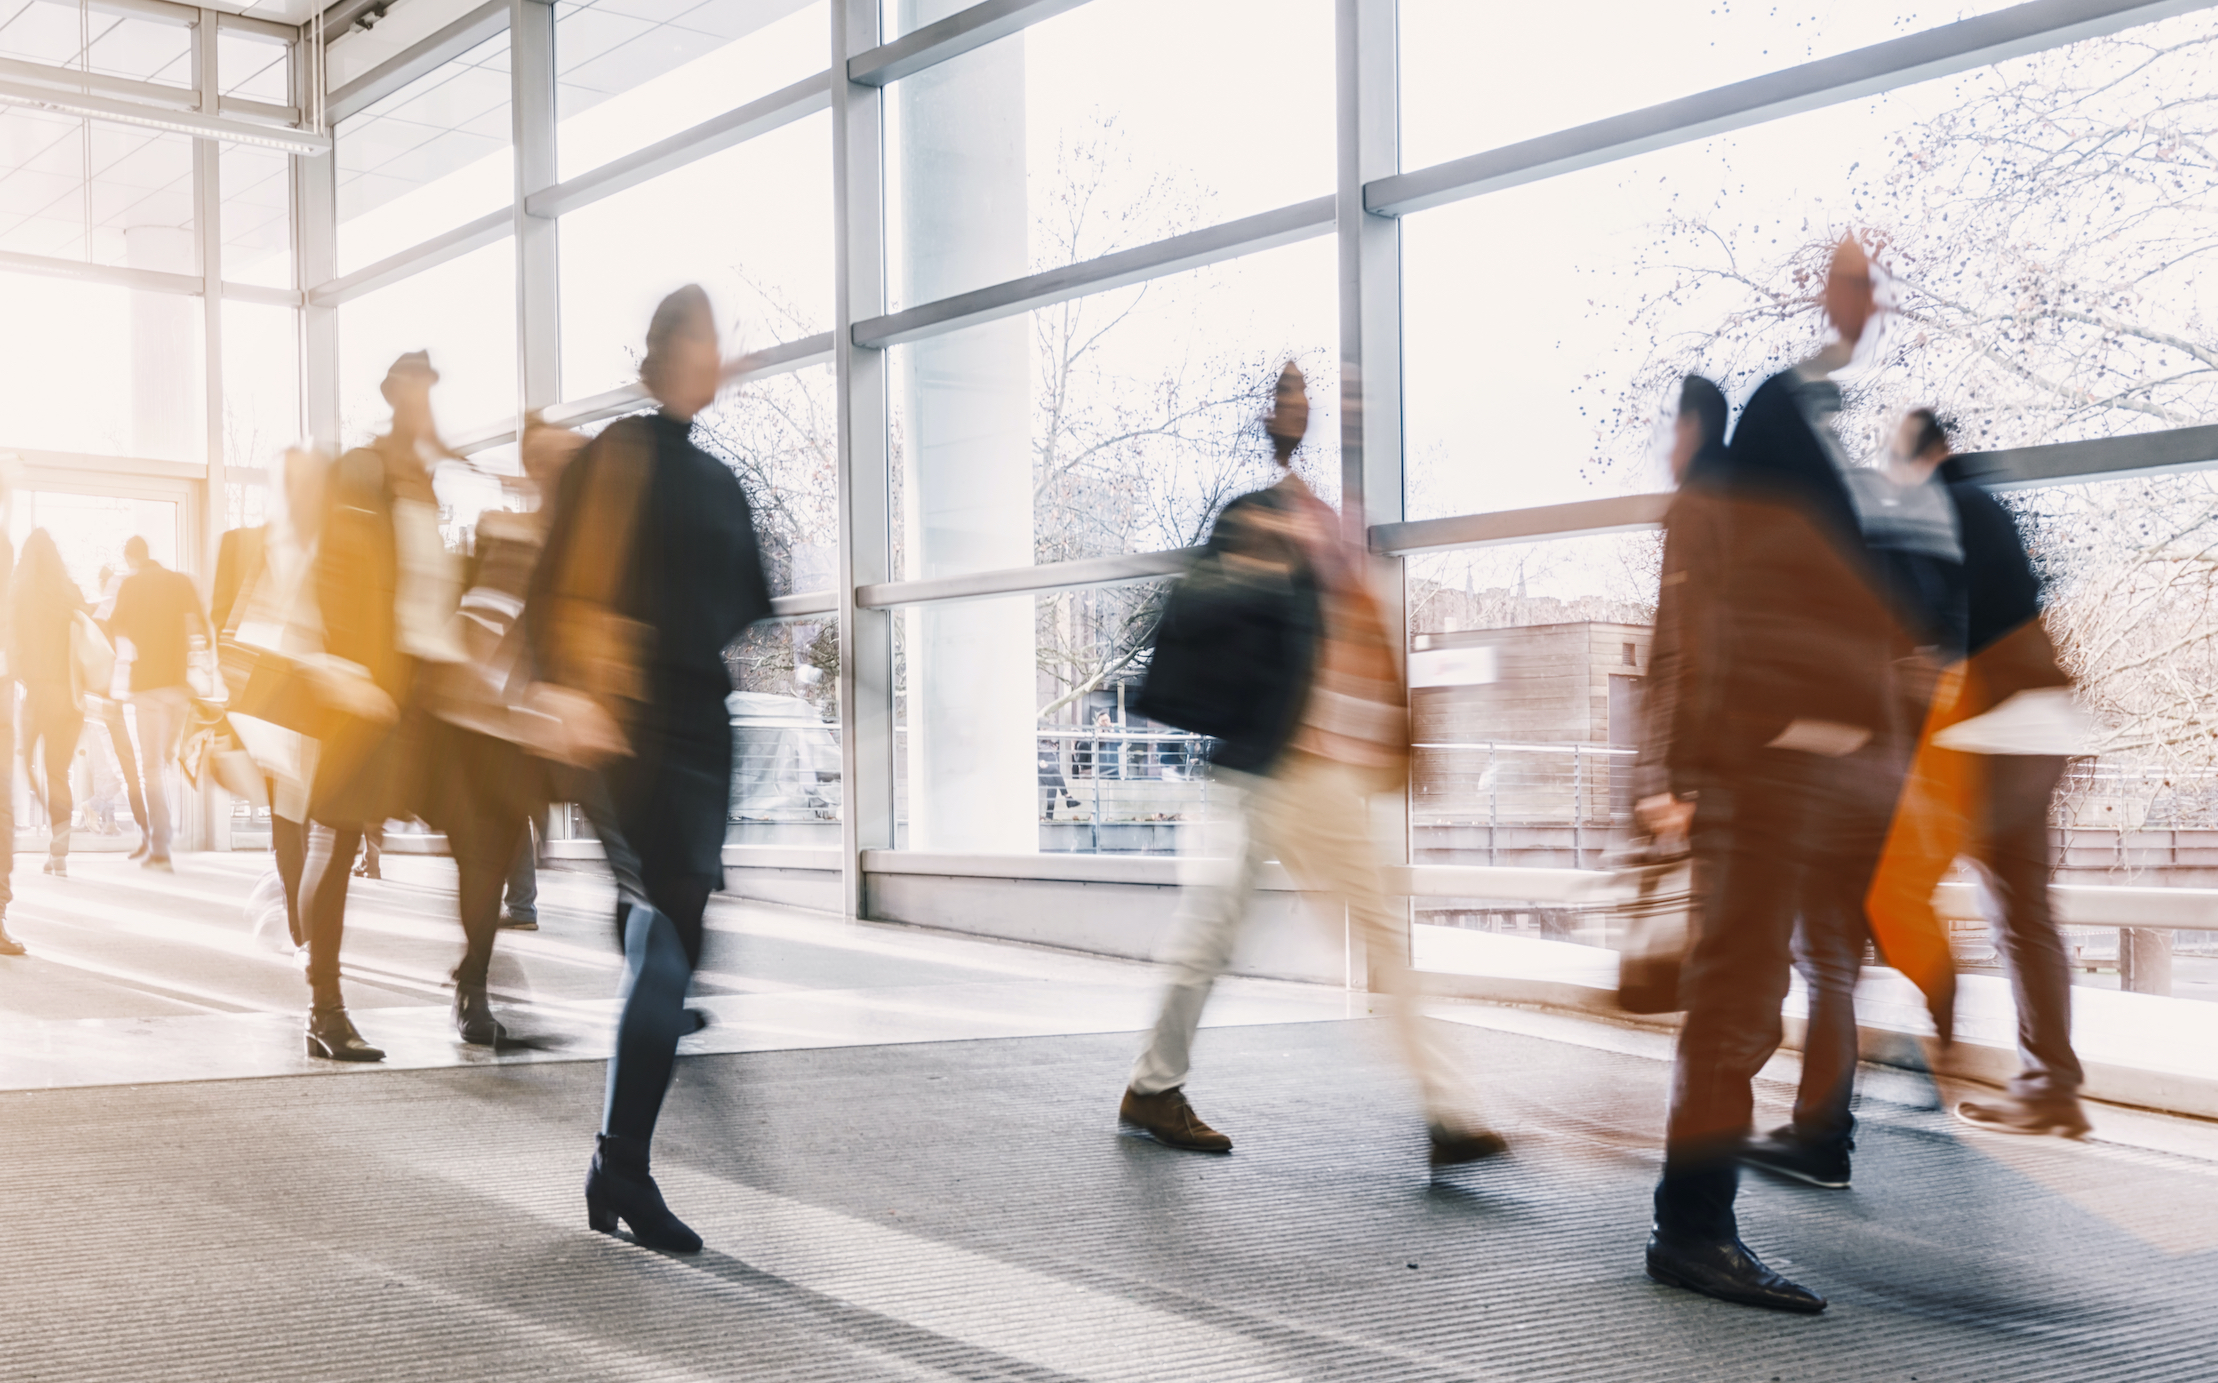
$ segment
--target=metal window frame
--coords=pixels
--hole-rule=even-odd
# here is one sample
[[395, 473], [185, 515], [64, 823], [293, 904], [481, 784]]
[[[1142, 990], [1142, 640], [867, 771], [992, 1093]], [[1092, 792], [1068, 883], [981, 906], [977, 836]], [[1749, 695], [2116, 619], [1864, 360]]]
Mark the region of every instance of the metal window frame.
[[856, 346], [880, 350], [1071, 300], [1333, 233], [1337, 199], [1329, 195], [1287, 206], [854, 323], [851, 335]]
[[1379, 215], [1400, 216], [1935, 78], [2209, 7], [2212, 0], [2032, 0], [2011, 8], [1908, 35], [1615, 116], [1371, 182], [1363, 189], [1366, 209]]
[[[867, 912], [865, 868], [894, 846], [893, 611], [924, 603], [1015, 597], [1175, 576], [1195, 550], [1127, 554], [918, 581], [893, 580], [887, 351], [894, 345], [1322, 235], [1337, 235], [1341, 331], [1343, 492], [1372, 551], [1388, 562], [1423, 553], [1652, 528], [1662, 521], [1670, 495], [1631, 495], [1417, 521], [1402, 513], [1400, 215], [2207, 6], [2218, 0], [2040, 0], [1425, 169], [1399, 172], [1395, 0], [1335, 0], [1337, 176], [1334, 194], [893, 313], [886, 312], [884, 87], [1072, 9], [1084, 0], [987, 0], [890, 42], [882, 42], [882, 0], [831, 0], [828, 70], [558, 184], [520, 171], [516, 204], [343, 277], [327, 273], [332, 255], [331, 156], [301, 160], [299, 234], [325, 243], [296, 257], [313, 291], [304, 296], [306, 415], [336, 430], [333, 312], [339, 304], [534, 225], [556, 233], [561, 216], [824, 109], [832, 113], [836, 303], [833, 330], [733, 363], [735, 381], [831, 362], [838, 420], [838, 588], [779, 597], [777, 618], [833, 618], [839, 623], [843, 771], [849, 794], [838, 855], [848, 915]], [[2218, 466], [2217, 426], [1966, 456], [1965, 463], [1995, 488], [2069, 483]], [[543, 0], [495, 0], [349, 84], [350, 113], [489, 37], [493, 10]], [[549, 420], [574, 425], [638, 410], [647, 400], [636, 384], [546, 407]], [[514, 441], [515, 425], [502, 422], [459, 439], [471, 450]], [[553, 109], [529, 117], [518, 99], [518, 141], [552, 133]], [[520, 353], [560, 308], [557, 290], [537, 327], [519, 310]], [[457, 28], [475, 17], [486, 33]]]
[[1088, 0], [986, 0], [849, 58], [845, 64], [849, 82], [880, 88], [984, 46], [1084, 4]]
[[[334, 90], [326, 96], [327, 121], [333, 127], [483, 43], [508, 28], [511, 0], [489, 0]], [[343, 28], [327, 29], [327, 44], [347, 31]]]

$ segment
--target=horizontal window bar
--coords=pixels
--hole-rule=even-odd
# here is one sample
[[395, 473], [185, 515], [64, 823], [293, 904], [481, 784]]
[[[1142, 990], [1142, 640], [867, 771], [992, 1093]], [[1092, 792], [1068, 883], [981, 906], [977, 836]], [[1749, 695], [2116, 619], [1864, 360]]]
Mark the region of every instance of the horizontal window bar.
[[303, 130], [247, 122], [99, 92], [66, 90], [22, 81], [0, 80], [0, 104], [40, 109], [76, 117], [103, 120], [186, 134], [199, 139], [236, 142], [276, 148], [288, 153], [312, 156], [328, 152], [333, 144], [329, 136]]
[[772, 605], [774, 618], [784, 619], [833, 614], [839, 610], [839, 592], [826, 590], [773, 597]]
[[1363, 190], [1367, 211], [1399, 216], [1930, 79], [1972, 69], [2013, 57], [2209, 7], [2215, 0], [2034, 0], [2008, 9], [1920, 32], [1606, 119], [1372, 182]]
[[297, 27], [257, 17], [218, 11], [217, 20], [219, 28], [253, 34], [291, 44], [300, 38], [301, 30]]
[[857, 346], [880, 349], [1012, 316], [1071, 299], [1188, 270], [1334, 232], [1335, 199], [1330, 195], [962, 294], [854, 324], [852, 337]]
[[1960, 459], [1967, 472], [1990, 489], [2011, 489], [2129, 477], [2218, 465], [2218, 426], [2201, 426], [2085, 441], [1967, 454]]
[[[2218, 425], [2214, 425], [1960, 455], [1963, 470], [1990, 489], [2018, 489], [2218, 467]], [[1637, 530], [1659, 526], [1672, 497], [1670, 493], [1652, 493], [1372, 526], [1370, 547], [1378, 554], [1404, 556], [1418, 553]]]
[[163, 84], [0, 56], [0, 80], [19, 82], [71, 92], [94, 92], [182, 110], [198, 109], [198, 93], [193, 87]]
[[310, 290], [309, 299], [315, 306], [333, 307], [511, 236], [514, 231], [514, 210], [505, 208], [487, 214], [443, 234]]
[[281, 125], [296, 124], [302, 117], [297, 107], [278, 105], [223, 95], [218, 102], [218, 114], [236, 115]]
[[[726, 387], [748, 380], [764, 378], [832, 361], [832, 336], [828, 332], [773, 346], [727, 361], [722, 378]], [[650, 402], [644, 385], [632, 383], [582, 399], [555, 405], [543, 411], [546, 420], [558, 426], [571, 427], [639, 411]]]
[[1371, 550], [1382, 555], [1403, 555], [1532, 540], [1634, 531], [1659, 525], [1673, 496], [1667, 493], [1609, 497], [1518, 509], [1376, 525], [1370, 529]]
[[1077, 7], [1086, 0], [985, 0], [849, 59], [846, 71], [850, 82], [881, 87], [971, 51]]
[[221, 297], [226, 300], [299, 308], [306, 304], [306, 295], [298, 290], [226, 282], [221, 285]]
[[864, 608], [890, 608], [929, 603], [944, 603], [1068, 589], [1125, 584], [1179, 574], [1202, 549], [1194, 548], [1139, 554], [1119, 555], [989, 571], [959, 576], [887, 582], [857, 588], [856, 603]]
[[[509, 0], [490, 0], [327, 94], [326, 119], [332, 124], [354, 115], [503, 31], [508, 24]], [[328, 39], [339, 36], [327, 30]]]
[[553, 219], [830, 107], [830, 71], [825, 71], [553, 186], [528, 195], [525, 205], [529, 215]]
[[204, 281], [198, 276], [86, 263], [81, 261], [0, 250], [0, 269], [41, 275], [112, 284], [142, 291], [199, 297], [204, 291]]
[[89, 0], [88, 8], [94, 11], [138, 17], [177, 27], [191, 28], [198, 24], [200, 11], [197, 7], [173, 3], [168, 0]]

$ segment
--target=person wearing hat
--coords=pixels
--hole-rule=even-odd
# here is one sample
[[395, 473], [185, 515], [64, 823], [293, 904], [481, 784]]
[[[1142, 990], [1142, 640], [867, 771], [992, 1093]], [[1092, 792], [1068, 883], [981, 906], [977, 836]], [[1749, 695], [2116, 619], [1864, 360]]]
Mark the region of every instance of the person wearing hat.
[[704, 290], [690, 284], [669, 295], [653, 313], [640, 374], [659, 411], [618, 421], [602, 432], [565, 470], [525, 616], [539, 677], [573, 703], [561, 719], [579, 731], [569, 762], [603, 769], [616, 820], [636, 856], [644, 902], [619, 898], [616, 921], [625, 956], [625, 974], [600, 1130], [584, 1186], [590, 1226], [610, 1234], [624, 1221], [640, 1243], [668, 1251], [697, 1252], [703, 1241], [669, 1209], [650, 1171], [650, 1146], [682, 1035], [696, 1026], [683, 1001], [700, 957], [707, 900], [721, 886], [733, 738], [725, 700], [733, 689], [724, 650], [772, 609], [748, 500], [733, 470], [692, 441], [694, 421], [720, 391], [722, 366], [713, 311]]
[[308, 791], [308, 814], [312, 824], [302, 878], [300, 911], [308, 942], [311, 1009], [305, 1035], [310, 1056], [358, 1062], [383, 1060], [384, 1052], [362, 1038], [345, 1010], [340, 981], [340, 954], [351, 863], [367, 829], [416, 809], [420, 717], [406, 711], [421, 663], [460, 660], [450, 626], [460, 593], [460, 569], [440, 534], [430, 466], [451, 454], [437, 436], [428, 394], [439, 377], [424, 351], [396, 359], [380, 389], [394, 413], [386, 433], [340, 457], [331, 477], [331, 505], [310, 579], [324, 632], [322, 655], [304, 662], [330, 712]]

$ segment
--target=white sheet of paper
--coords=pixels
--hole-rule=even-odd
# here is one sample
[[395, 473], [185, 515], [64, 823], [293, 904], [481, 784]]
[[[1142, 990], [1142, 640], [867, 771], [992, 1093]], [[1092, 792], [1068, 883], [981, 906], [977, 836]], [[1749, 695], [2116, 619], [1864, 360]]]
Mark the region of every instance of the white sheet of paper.
[[1873, 734], [1868, 728], [1823, 720], [1797, 718], [1764, 747], [1811, 753], [1826, 757], [1841, 757], [1854, 752], [1870, 740]]

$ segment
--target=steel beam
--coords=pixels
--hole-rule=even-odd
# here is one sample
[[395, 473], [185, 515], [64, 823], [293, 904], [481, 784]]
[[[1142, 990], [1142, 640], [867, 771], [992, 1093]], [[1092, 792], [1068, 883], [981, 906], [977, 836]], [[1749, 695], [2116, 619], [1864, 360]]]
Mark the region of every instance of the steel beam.
[[849, 59], [846, 65], [849, 82], [880, 88], [1010, 35], [1083, 4], [1086, 0], [986, 0]]
[[1139, 554], [1125, 554], [928, 579], [882, 582], [857, 589], [857, 603], [870, 609], [891, 609], [915, 605], [955, 602], [1070, 589], [1128, 584], [1178, 575], [1204, 549], [1199, 547]]
[[807, 78], [563, 182], [534, 191], [524, 202], [530, 216], [553, 219], [830, 107], [830, 71]]
[[1182, 272], [1259, 251], [1333, 233], [1337, 200], [1330, 195], [1244, 218], [855, 323], [852, 340], [859, 347], [880, 349], [1023, 313], [1071, 299]]
[[[426, 75], [501, 32], [508, 25], [511, 0], [489, 0], [327, 95], [327, 119], [333, 126]], [[327, 29], [327, 42], [345, 31]]]
[[1365, 205], [1376, 214], [1399, 216], [1940, 77], [2208, 7], [2218, 0], [2034, 0], [2028, 3], [1745, 80], [1664, 103], [1413, 171], [1377, 179], [1365, 188]]
[[310, 302], [320, 306], [334, 307], [513, 235], [515, 227], [513, 209], [502, 209], [485, 215], [347, 275], [329, 281], [309, 291]]

